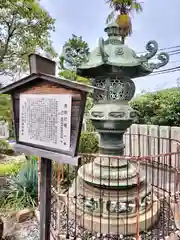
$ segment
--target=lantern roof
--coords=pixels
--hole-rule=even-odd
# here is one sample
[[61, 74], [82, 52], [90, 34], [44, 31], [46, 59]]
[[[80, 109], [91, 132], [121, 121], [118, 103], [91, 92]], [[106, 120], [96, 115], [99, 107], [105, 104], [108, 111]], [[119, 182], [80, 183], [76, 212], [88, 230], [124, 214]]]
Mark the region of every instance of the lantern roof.
[[[85, 61], [77, 68], [77, 72], [80, 76], [89, 77], [96, 77], [110, 74], [115, 72], [124, 76], [128, 76], [132, 78], [140, 77], [145, 76], [151, 74], [154, 70], [164, 66], [168, 63], [169, 59], [169, 54], [162, 52], [157, 57], [160, 62], [156, 63], [149, 62], [150, 59], [155, 56], [158, 50], [158, 46], [157, 42], [153, 40], [148, 42], [145, 49], [149, 52], [144, 55], [138, 56], [134, 50], [123, 44], [121, 36], [122, 36], [120, 26], [116, 23], [112, 23], [103, 30], [107, 33], [108, 37], [105, 41], [102, 37], [99, 40], [98, 46], [94, 49], [89, 54], [84, 57]], [[65, 47], [62, 55], [67, 62], [72, 62], [71, 58], [72, 54], [70, 49]]]

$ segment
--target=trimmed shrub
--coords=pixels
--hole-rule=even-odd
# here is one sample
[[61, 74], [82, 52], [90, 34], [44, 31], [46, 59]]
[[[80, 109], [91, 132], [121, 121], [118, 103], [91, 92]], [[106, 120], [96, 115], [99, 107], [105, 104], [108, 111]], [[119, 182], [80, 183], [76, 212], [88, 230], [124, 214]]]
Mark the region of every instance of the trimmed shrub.
[[0, 154], [4, 154], [8, 151], [9, 147], [9, 146], [8, 142], [4, 141], [5, 140], [0, 140]]
[[137, 110], [138, 114], [135, 123], [142, 124], [152, 124], [156, 125], [173, 126], [180, 126], [180, 89], [178, 88], [169, 88], [171, 89], [166, 89], [159, 91], [151, 93], [147, 93], [137, 97], [133, 99], [130, 103], [133, 109]]
[[0, 176], [16, 176], [19, 172], [21, 168], [23, 163], [21, 162], [13, 161], [15, 162], [5, 163], [0, 164]]
[[79, 153], [94, 153], [98, 152], [99, 146], [99, 141], [98, 136], [94, 133], [87, 132], [83, 132], [81, 135], [79, 145]]

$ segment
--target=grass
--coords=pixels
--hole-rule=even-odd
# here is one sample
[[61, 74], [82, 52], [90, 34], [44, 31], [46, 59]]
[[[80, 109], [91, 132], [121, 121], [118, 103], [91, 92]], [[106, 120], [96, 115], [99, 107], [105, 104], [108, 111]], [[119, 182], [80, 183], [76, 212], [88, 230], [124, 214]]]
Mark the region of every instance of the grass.
[[21, 168], [24, 163], [18, 160], [13, 161], [15, 162], [1, 163], [0, 166], [0, 177], [5, 176], [10, 176], [15, 175], [19, 172]]
[[9, 209], [13, 210], [22, 209], [26, 207], [30, 207], [33, 208], [35, 207], [37, 203], [38, 185], [38, 171], [37, 160], [32, 158], [28, 161], [22, 162], [16, 162], [0, 165], [1, 169], [1, 174], [3, 174], [3, 176], [8, 176], [8, 183], [4, 190], [3, 194], [0, 200], [0, 209], [4, 209], [8, 210]]

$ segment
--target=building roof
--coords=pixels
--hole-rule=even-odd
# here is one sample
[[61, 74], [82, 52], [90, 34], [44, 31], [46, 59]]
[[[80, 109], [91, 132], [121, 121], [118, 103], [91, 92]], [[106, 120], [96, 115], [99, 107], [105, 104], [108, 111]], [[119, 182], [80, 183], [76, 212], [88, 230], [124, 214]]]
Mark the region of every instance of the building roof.
[[0, 89], [0, 93], [2, 94], [3, 93], [9, 94], [15, 90], [17, 88], [33, 81], [39, 78], [43, 80], [44, 80], [61, 85], [63, 85], [69, 88], [71, 88], [75, 90], [79, 90], [81, 91], [88, 92], [86, 93], [92, 92], [95, 90], [101, 90], [102, 92], [102, 89], [94, 87], [80, 83], [66, 79], [60, 78], [58, 78], [54, 76], [42, 73], [33, 73], [28, 76], [23, 78], [20, 80], [6, 86]]

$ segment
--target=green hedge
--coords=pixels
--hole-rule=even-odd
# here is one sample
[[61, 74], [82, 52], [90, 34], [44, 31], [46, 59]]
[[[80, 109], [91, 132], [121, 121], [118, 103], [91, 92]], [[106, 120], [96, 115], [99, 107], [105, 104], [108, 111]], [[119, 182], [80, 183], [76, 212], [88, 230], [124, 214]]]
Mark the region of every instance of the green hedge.
[[149, 124], [169, 126], [180, 126], [180, 89], [178, 88], [169, 88], [171, 89], [166, 89], [158, 91], [152, 93], [148, 93], [138, 96], [131, 101], [130, 103], [132, 108], [137, 111], [138, 114], [135, 123], [140, 124]]
[[0, 155], [4, 155], [3, 154], [12, 156], [13, 155], [15, 154], [14, 150], [13, 150], [11, 145], [7, 142], [4, 140], [0, 140]]
[[94, 133], [87, 132], [83, 132], [81, 135], [80, 139], [79, 148], [79, 153], [94, 153], [98, 152], [99, 148], [99, 141], [98, 136]]

